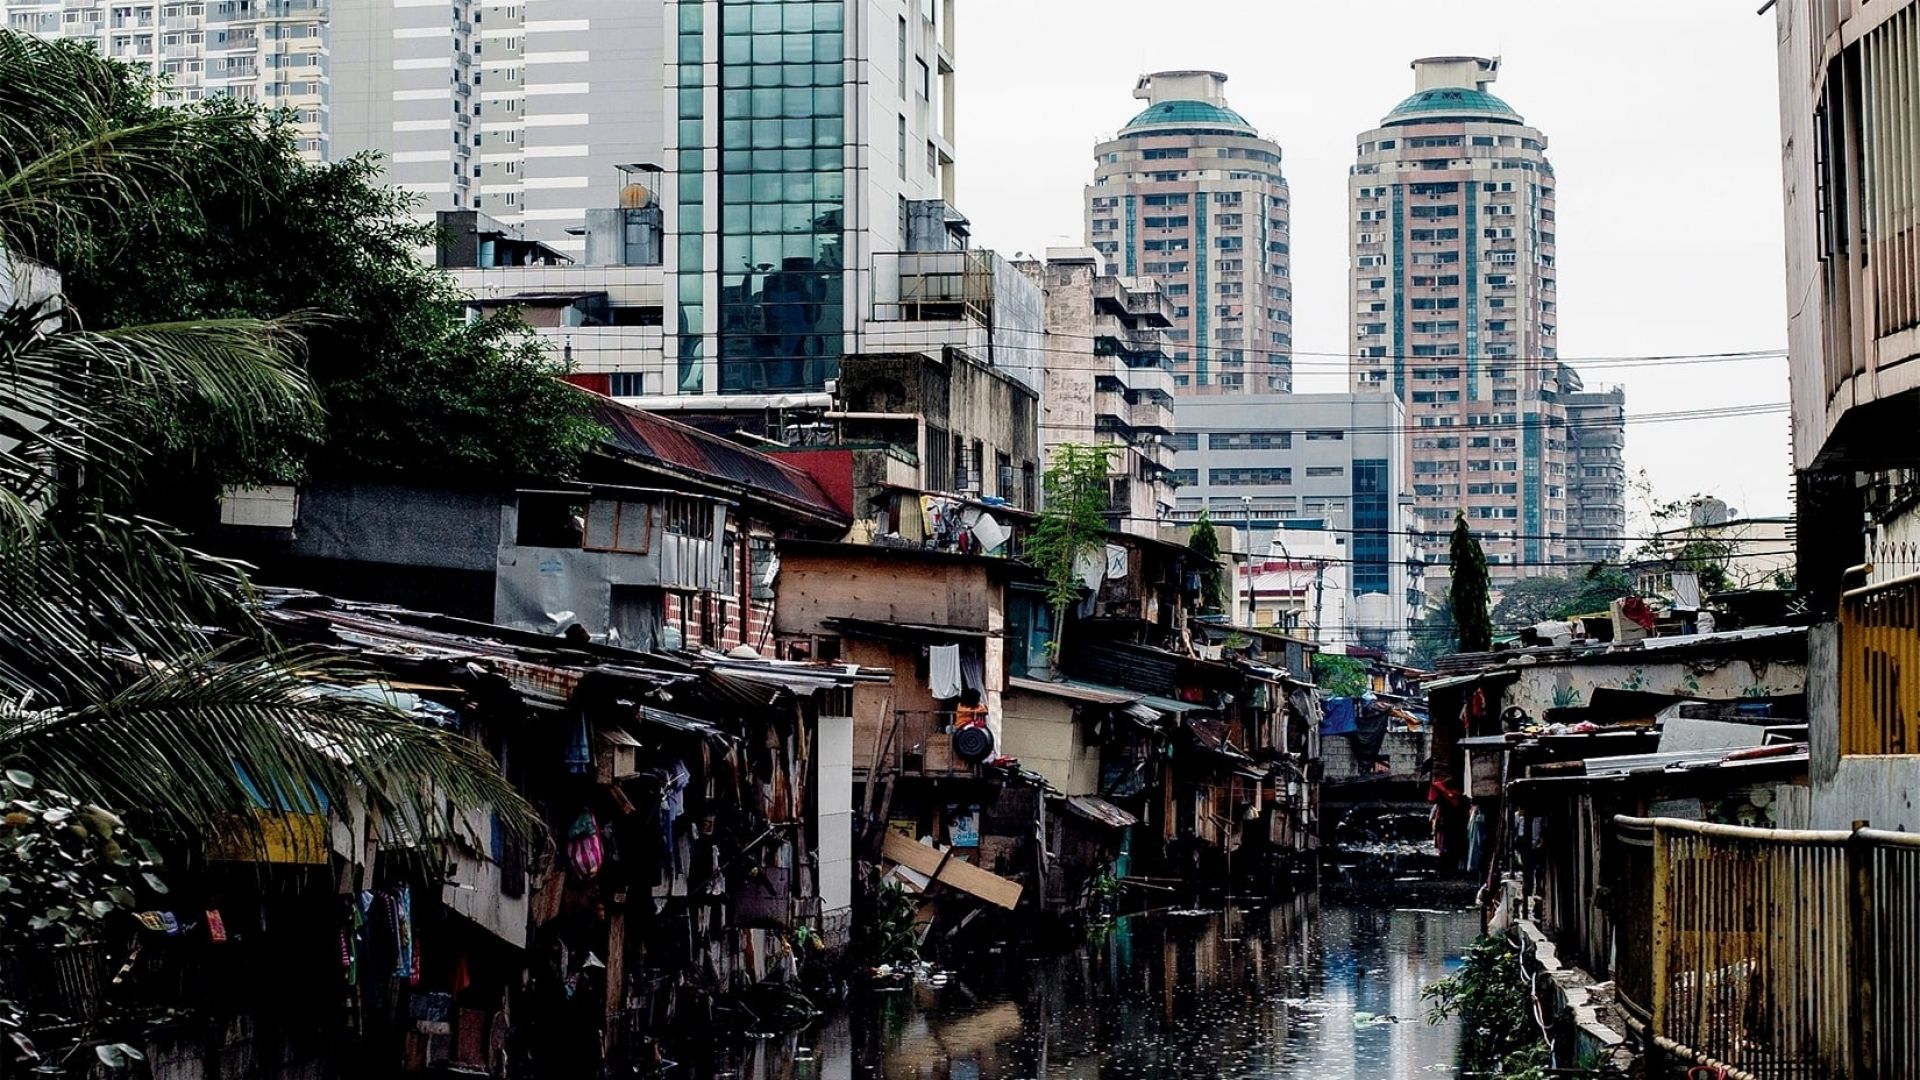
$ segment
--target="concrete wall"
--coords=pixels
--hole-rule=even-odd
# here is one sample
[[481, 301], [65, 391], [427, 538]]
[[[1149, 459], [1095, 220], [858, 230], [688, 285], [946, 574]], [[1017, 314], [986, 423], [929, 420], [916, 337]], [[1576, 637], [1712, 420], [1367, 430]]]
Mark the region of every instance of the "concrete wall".
[[1787, 697], [1809, 692], [1808, 667], [1805, 662], [1774, 660], [1700, 660], [1662, 659], [1654, 653], [1621, 655], [1618, 660], [1605, 663], [1541, 664], [1517, 667], [1521, 677], [1503, 693], [1502, 706], [1519, 706], [1538, 720], [1548, 709], [1589, 705], [1597, 688], [1732, 701], [1755, 698]]
[[337, 485], [315, 484], [301, 490], [298, 521], [289, 553], [298, 558], [381, 562], [394, 565], [492, 571], [500, 542], [502, 493], [397, 485], [355, 484]]

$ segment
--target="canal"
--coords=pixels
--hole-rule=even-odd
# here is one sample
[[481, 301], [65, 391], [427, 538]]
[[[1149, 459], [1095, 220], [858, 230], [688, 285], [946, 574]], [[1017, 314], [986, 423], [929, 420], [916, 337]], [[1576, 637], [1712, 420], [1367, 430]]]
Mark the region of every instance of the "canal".
[[811, 1030], [743, 1044], [717, 1075], [736, 1080], [862, 1080], [873, 1077], [939, 1080], [1111, 1077], [1335, 1078], [1359, 1080], [1454, 1075], [1458, 1027], [1426, 1024], [1421, 987], [1450, 972], [1479, 930], [1476, 913], [1333, 902], [1309, 896], [1272, 907], [1204, 912], [1161, 912], [1122, 918], [1068, 950], [1033, 960], [1002, 953], [975, 958], [941, 984], [866, 995]]

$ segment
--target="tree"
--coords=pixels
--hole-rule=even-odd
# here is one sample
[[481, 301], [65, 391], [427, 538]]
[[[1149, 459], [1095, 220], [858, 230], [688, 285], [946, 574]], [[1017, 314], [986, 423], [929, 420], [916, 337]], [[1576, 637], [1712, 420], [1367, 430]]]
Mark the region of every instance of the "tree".
[[1437, 659], [1451, 651], [1457, 636], [1457, 628], [1448, 602], [1444, 601], [1411, 624], [1409, 630], [1412, 641], [1407, 662], [1410, 666], [1431, 671]]
[[1062, 444], [1053, 448], [1051, 461], [1043, 476], [1044, 505], [1026, 547], [1027, 557], [1046, 582], [1048, 601], [1054, 616], [1053, 649], [1057, 656], [1064, 633], [1066, 610], [1079, 601], [1084, 588], [1078, 564], [1090, 553], [1100, 553], [1107, 532], [1108, 480], [1114, 448], [1101, 445]]
[[[588, 416], [583, 395], [556, 379], [564, 367], [512, 313], [471, 321], [450, 278], [421, 262], [416, 252], [434, 246], [436, 229], [412, 221], [415, 199], [386, 187], [371, 156], [316, 167], [301, 163], [285, 117], [225, 100], [185, 108], [154, 105], [151, 81], [118, 64], [88, 73], [95, 124], [136, 132], [192, 123], [197, 153], [145, 171], [134, 190], [142, 212], [116, 212], [45, 254], [90, 327], [106, 329], [188, 319], [279, 318], [312, 310], [327, 314], [300, 327], [309, 381], [319, 408], [291, 412], [242, 433], [222, 427], [218, 412], [189, 409], [157, 433], [168, 462], [147, 479], [168, 481], [144, 505], [207, 505], [218, 484], [397, 474], [482, 480], [567, 476], [602, 433]], [[43, 128], [81, 118], [52, 112]]]
[[1507, 586], [1490, 614], [1494, 626], [1512, 628], [1606, 610], [1613, 600], [1632, 594], [1632, 583], [1625, 571], [1617, 567], [1596, 563], [1579, 577], [1546, 576], [1522, 579]]
[[[465, 737], [416, 724], [384, 703], [336, 689], [370, 678], [319, 655], [286, 652], [257, 623], [251, 587], [240, 567], [190, 550], [166, 526], [138, 515], [134, 497], [155, 466], [148, 448], [163, 431], [187, 454], [273, 445], [283, 421], [318, 417], [321, 407], [301, 359], [306, 320], [227, 317], [84, 329], [79, 309], [56, 291], [5, 295], [0, 321], [0, 612], [0, 762], [87, 804], [122, 809], [167, 829], [195, 836], [226, 834], [255, 819], [259, 792], [311, 793], [337, 808], [359, 801], [428, 842], [448, 836], [446, 805], [496, 808], [509, 831], [531, 837], [540, 824], [484, 751]], [[23, 268], [71, 263], [77, 250], [101, 248], [103, 233], [137, 232], [158, 209], [149, 198], [231, 148], [250, 115], [220, 110], [156, 110], [129, 124], [119, 115], [130, 84], [124, 68], [84, 48], [0, 32], [0, 263], [0, 283], [35, 280]], [[125, 260], [153, 260], [156, 252], [134, 249]]]
[[1339, 696], [1356, 698], [1368, 691], [1368, 669], [1366, 663], [1349, 656], [1316, 652], [1311, 660], [1315, 682], [1322, 693], [1328, 696]]
[[1189, 547], [1197, 564], [1201, 580], [1201, 602], [1203, 610], [1208, 613], [1218, 613], [1226, 610], [1225, 594], [1221, 561], [1221, 550], [1217, 533], [1204, 507], [1200, 512], [1190, 533]]
[[[1677, 500], [1661, 500], [1654, 494], [1650, 478], [1643, 469], [1629, 485], [1652, 527], [1652, 534], [1634, 554], [1634, 563], [1651, 564], [1669, 572], [1694, 573], [1704, 594], [1752, 584], [1732, 581], [1729, 571], [1736, 548], [1736, 540], [1719, 524], [1729, 512], [1725, 504], [1705, 493], [1696, 493]], [[1703, 519], [1705, 523], [1696, 523], [1696, 511], [1709, 506], [1717, 507], [1720, 516]]]
[[1449, 604], [1458, 629], [1458, 647], [1461, 652], [1478, 652], [1490, 649], [1492, 633], [1488, 610], [1489, 580], [1485, 554], [1462, 514], [1457, 516], [1449, 547], [1451, 571]]

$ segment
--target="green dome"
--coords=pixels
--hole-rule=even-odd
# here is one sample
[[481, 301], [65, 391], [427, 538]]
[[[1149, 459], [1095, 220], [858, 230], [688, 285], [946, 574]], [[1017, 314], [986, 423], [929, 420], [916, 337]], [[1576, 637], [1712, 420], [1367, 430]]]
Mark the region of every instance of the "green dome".
[[1143, 133], [1140, 129], [1172, 127], [1224, 127], [1238, 129], [1237, 133], [1254, 134], [1253, 126], [1239, 114], [1231, 109], [1197, 100], [1175, 100], [1157, 103], [1140, 112], [1122, 130], [1122, 134]]
[[1381, 123], [1385, 126], [1448, 118], [1522, 124], [1522, 117], [1500, 98], [1479, 89], [1452, 87], [1445, 87], [1419, 91], [1402, 101]]

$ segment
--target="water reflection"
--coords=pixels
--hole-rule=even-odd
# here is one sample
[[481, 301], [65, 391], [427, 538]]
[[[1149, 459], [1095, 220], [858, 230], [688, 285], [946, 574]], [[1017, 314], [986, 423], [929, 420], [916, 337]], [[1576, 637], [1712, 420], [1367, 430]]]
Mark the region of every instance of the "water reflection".
[[994, 1080], [998, 1078], [1165, 1077], [1385, 1078], [1452, 1074], [1458, 1030], [1424, 1023], [1420, 988], [1449, 971], [1479, 928], [1474, 913], [1357, 906], [1303, 899], [1270, 909], [1194, 915], [1164, 913], [1127, 918], [1073, 952], [1032, 961], [1000, 956], [960, 975], [944, 988], [876, 995], [812, 1031], [745, 1047], [730, 1073], [744, 1080], [906, 1080]]

